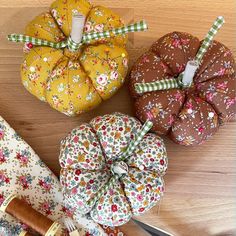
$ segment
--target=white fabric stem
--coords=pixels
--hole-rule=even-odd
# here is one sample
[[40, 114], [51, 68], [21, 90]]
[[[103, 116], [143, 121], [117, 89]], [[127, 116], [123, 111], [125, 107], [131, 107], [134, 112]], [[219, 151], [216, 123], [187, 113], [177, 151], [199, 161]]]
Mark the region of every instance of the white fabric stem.
[[193, 60], [192, 61], [188, 61], [187, 65], [186, 66], [185, 70], [183, 74], [183, 77], [182, 82], [184, 87], [186, 87], [187, 85], [187, 87], [191, 85], [193, 81], [193, 78], [197, 69], [199, 65], [198, 65], [197, 61]]
[[72, 19], [72, 25], [71, 34], [71, 38], [74, 42], [79, 44], [80, 43], [82, 39], [84, 26], [85, 22], [85, 16], [81, 14], [77, 13], [74, 13]]

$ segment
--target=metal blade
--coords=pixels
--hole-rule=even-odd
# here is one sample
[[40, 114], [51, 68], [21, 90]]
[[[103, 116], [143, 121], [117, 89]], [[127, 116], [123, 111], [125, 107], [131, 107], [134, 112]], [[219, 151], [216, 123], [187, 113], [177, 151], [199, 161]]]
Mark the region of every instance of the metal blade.
[[161, 229], [157, 228], [145, 223], [139, 221], [133, 218], [131, 219], [146, 231], [153, 236], [173, 236], [173, 235]]

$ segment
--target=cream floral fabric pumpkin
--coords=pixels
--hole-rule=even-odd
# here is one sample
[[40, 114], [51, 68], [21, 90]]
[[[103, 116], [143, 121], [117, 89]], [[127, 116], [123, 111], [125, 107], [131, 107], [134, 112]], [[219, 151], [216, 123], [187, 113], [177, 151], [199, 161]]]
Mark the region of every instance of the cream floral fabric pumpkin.
[[[133, 150], [131, 155], [126, 155], [122, 159], [122, 155], [137, 138], [140, 137], [141, 123], [134, 118], [118, 113], [102, 116], [93, 119], [90, 123], [83, 124], [72, 130], [70, 134], [61, 142], [61, 150], [59, 160], [62, 168], [60, 179], [63, 190], [65, 205], [74, 209], [78, 213], [90, 213], [93, 220], [102, 224], [112, 226], [122, 225], [128, 221], [134, 215], [139, 215], [147, 211], [158, 203], [163, 193], [164, 189], [163, 177], [167, 168], [167, 158], [165, 146], [161, 138], [154, 134], [150, 133], [145, 134], [140, 142]], [[114, 179], [114, 173], [122, 174]], [[114, 180], [112, 185], [107, 183]]]

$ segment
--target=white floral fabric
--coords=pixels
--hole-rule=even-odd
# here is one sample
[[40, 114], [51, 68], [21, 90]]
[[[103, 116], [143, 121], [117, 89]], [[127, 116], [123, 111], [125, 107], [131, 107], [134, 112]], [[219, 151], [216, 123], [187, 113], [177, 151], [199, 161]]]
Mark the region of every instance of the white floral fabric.
[[[40, 159], [30, 146], [20, 137], [16, 133], [0, 115], [0, 205], [9, 194], [16, 194], [18, 195], [27, 202], [32, 205], [32, 207], [53, 220], [60, 222], [63, 226], [64, 217], [72, 217], [76, 208], [65, 208], [62, 204], [62, 194], [60, 188], [60, 184], [57, 178]], [[9, 236], [17, 236], [22, 229], [27, 229], [27, 226], [22, 224], [16, 219], [5, 213], [0, 212], [0, 235]], [[79, 223], [75, 223], [81, 235], [106, 235], [102, 228], [87, 216], [83, 216], [76, 214]], [[63, 235], [67, 235], [66, 229]]]
[[[73, 208], [76, 206], [77, 212], [90, 213], [93, 220], [101, 224], [112, 226], [117, 226], [128, 222], [133, 215], [139, 215], [147, 211], [157, 204], [164, 192], [164, 182], [163, 177], [167, 169], [168, 161], [165, 146], [162, 139], [156, 135], [151, 133], [146, 134], [130, 156], [121, 161], [127, 165], [128, 173], [118, 179], [112, 187], [108, 187], [108, 190], [100, 197], [99, 193], [113, 177], [112, 168], [113, 164], [119, 163], [123, 152], [127, 149], [132, 140], [136, 140], [138, 133], [142, 126], [138, 120], [132, 117], [119, 113], [116, 113], [94, 118], [90, 123], [83, 124], [72, 130], [70, 134], [61, 142], [60, 163], [62, 168], [60, 178], [66, 203]], [[88, 203], [95, 198], [98, 200], [92, 204]]]

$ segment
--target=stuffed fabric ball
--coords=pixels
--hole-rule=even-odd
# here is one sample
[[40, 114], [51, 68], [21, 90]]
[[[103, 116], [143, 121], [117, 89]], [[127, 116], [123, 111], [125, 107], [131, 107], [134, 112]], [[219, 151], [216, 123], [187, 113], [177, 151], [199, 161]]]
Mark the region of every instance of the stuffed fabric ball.
[[115, 226], [121, 225], [129, 221], [131, 217], [139, 215], [147, 211], [157, 204], [163, 194], [164, 188], [163, 177], [167, 168], [167, 158], [165, 146], [161, 138], [154, 134], [147, 131], [151, 128], [149, 121], [142, 126], [140, 122], [134, 118], [119, 113], [115, 113], [110, 115], [100, 116], [94, 119], [89, 123], [81, 125], [71, 131], [68, 135], [61, 143], [61, 148], [59, 160], [62, 168], [61, 170], [60, 179], [63, 190], [65, 204], [76, 210], [75, 213], [81, 214], [89, 213], [94, 221], [104, 225]]
[[[24, 58], [21, 68], [21, 75], [23, 84], [27, 90], [39, 99], [48, 103], [55, 109], [67, 115], [72, 116], [85, 112], [97, 106], [104, 100], [108, 99], [122, 86], [127, 72], [128, 62], [128, 55], [125, 46], [128, 38], [124, 35], [114, 35], [108, 38], [97, 40], [92, 40], [87, 44], [82, 45], [78, 50], [72, 52], [66, 48], [56, 48], [42, 45], [38, 46], [32, 45], [36, 42], [26, 44]], [[73, 14], [79, 13], [86, 17], [84, 25], [84, 34], [97, 33], [124, 26], [119, 16], [112, 11], [102, 6], [92, 6], [87, 0], [56, 0], [51, 6], [49, 11], [38, 16], [27, 25], [25, 35], [42, 40], [46, 40], [56, 44], [65, 41], [70, 35], [72, 28]]]
[[[213, 40], [203, 55], [200, 49], [204, 48], [205, 42], [200, 40], [196, 37], [187, 33], [173, 32], [162, 37], [153, 44], [149, 51], [140, 57], [133, 67], [131, 72], [130, 81], [130, 91], [135, 100], [135, 107], [136, 115], [140, 120], [144, 122], [148, 119], [152, 120], [154, 125], [152, 130], [161, 135], [168, 135], [175, 142], [182, 145], [194, 145], [199, 144], [213, 135], [218, 130], [219, 126], [234, 117], [236, 110], [235, 104], [236, 66], [232, 52], [220, 42], [214, 41]], [[190, 63], [190, 68], [188, 76], [192, 73], [193, 78], [190, 86], [184, 86], [179, 79], [181, 73], [186, 72], [188, 62], [193, 62], [200, 53], [202, 56], [195, 72], [190, 70], [195, 66]]]

